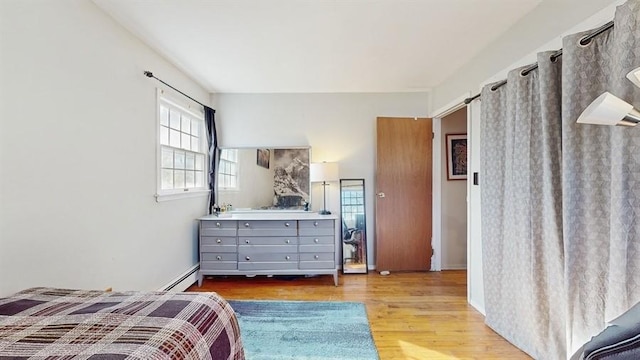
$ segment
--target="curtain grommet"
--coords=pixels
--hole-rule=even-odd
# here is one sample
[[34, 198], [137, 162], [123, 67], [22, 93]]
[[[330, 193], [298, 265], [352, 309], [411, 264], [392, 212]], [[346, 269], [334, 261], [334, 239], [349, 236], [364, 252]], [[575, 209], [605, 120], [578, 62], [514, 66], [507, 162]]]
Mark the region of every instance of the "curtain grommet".
[[581, 38], [580, 39], [578, 42], [578, 46], [583, 48], [587, 47], [591, 44], [592, 38], [589, 37], [589, 36], [585, 36]]

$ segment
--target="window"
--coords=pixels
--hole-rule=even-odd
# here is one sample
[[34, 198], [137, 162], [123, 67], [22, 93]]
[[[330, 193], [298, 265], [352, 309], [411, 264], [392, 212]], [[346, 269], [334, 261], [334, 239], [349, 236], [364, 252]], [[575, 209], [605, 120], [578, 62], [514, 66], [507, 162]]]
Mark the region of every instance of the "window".
[[204, 115], [201, 109], [192, 109], [187, 105], [183, 105], [163, 95], [160, 90], [159, 95], [159, 127], [158, 196], [176, 194], [183, 194], [187, 192], [209, 191], [206, 181], [207, 164], [206, 138], [204, 126]]
[[218, 188], [221, 190], [238, 190], [238, 149], [222, 149], [220, 157], [218, 173]]

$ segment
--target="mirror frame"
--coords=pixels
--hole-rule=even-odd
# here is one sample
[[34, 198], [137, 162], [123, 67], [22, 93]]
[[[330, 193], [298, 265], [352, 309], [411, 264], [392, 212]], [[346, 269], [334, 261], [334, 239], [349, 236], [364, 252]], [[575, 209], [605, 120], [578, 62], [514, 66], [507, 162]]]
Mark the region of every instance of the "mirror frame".
[[[309, 179], [309, 169], [311, 161], [311, 146], [238, 146], [234, 147], [228, 146], [223, 146], [218, 148], [221, 154], [222, 150], [231, 149], [255, 151], [256, 166], [261, 167], [275, 171], [277, 165], [274, 158], [275, 150], [306, 150], [308, 154], [308, 158], [306, 163], [307, 171], [307, 198], [302, 197], [300, 204], [295, 206], [279, 206], [274, 203], [258, 207], [248, 207], [233, 205], [231, 211], [240, 212], [267, 211], [306, 211], [304, 203], [310, 204], [311, 200], [311, 183]], [[219, 179], [220, 164], [218, 158], [218, 163], [216, 167], [216, 200], [219, 205], [226, 202], [233, 202], [233, 196], [225, 196], [225, 190], [220, 188]], [[241, 186], [239, 190], [229, 190], [230, 193], [248, 193], [255, 190], [253, 187]], [[261, 161], [260, 155], [260, 150], [269, 150], [271, 161], [266, 160], [266, 167], [264, 161]], [[247, 170], [240, 169], [238, 182], [242, 182], [243, 172]], [[267, 195], [266, 194], [258, 195], [262, 198], [269, 196], [275, 198], [275, 190], [274, 193]]]
[[[365, 179], [361, 178], [352, 178], [348, 179], [340, 179], [340, 195], [341, 225], [342, 267], [343, 274], [365, 274], [368, 272], [367, 249], [366, 222]], [[355, 198], [358, 202], [354, 205], [352, 200], [347, 204], [345, 200], [345, 190], [347, 182], [361, 182], [356, 186], [361, 186], [361, 192]], [[355, 216], [347, 222], [344, 217], [348, 214], [352, 214]], [[352, 211], [354, 206], [361, 207], [363, 211]], [[349, 227], [348, 223], [355, 223], [353, 227]], [[354, 199], [354, 197], [349, 198]]]

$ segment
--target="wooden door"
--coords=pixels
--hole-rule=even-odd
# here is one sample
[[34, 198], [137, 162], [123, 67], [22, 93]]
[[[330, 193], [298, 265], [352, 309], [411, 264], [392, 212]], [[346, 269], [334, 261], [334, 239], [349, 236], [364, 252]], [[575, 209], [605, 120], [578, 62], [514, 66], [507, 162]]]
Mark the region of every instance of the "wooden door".
[[377, 121], [375, 222], [376, 232], [376, 271], [421, 271], [430, 270], [432, 251], [431, 245], [432, 229], [432, 120], [427, 118], [394, 118], [378, 117]]

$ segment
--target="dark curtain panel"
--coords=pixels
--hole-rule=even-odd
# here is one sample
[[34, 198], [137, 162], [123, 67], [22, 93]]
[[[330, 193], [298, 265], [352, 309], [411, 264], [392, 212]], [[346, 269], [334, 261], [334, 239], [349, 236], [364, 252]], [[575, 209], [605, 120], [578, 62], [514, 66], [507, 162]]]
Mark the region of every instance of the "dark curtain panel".
[[212, 214], [214, 205], [216, 202], [216, 170], [218, 162], [219, 154], [215, 121], [215, 110], [206, 106], [204, 108], [204, 118], [206, 126], [208, 143], [209, 145], [209, 166], [208, 181], [210, 193], [208, 208], [208, 213]]

